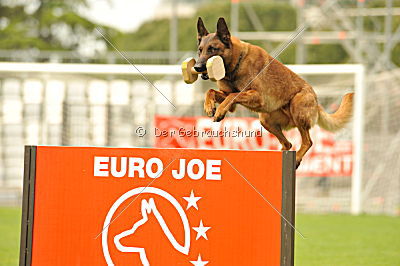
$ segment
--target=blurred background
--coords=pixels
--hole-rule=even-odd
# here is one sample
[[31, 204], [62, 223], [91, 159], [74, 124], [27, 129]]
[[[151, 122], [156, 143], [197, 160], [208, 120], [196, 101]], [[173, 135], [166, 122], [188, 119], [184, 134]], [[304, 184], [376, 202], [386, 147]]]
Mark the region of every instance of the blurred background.
[[[354, 120], [343, 130], [334, 134], [315, 128], [312, 132], [314, 145], [297, 173], [296, 195], [297, 225], [315, 237], [314, 245], [300, 241], [296, 245], [296, 265], [400, 265], [400, 154], [400, 4], [398, 0], [203, 0], [55, 0], [1, 0], [0, 5], [0, 207], [0, 226], [11, 241], [0, 241], [0, 264], [15, 266], [18, 249], [19, 218], [22, 190], [24, 145], [77, 145], [131, 147], [178, 147], [252, 149], [280, 149], [279, 143], [260, 127], [257, 116], [241, 107], [222, 122], [217, 124], [204, 117], [203, 102], [205, 90], [216, 87], [214, 82], [199, 80], [189, 85], [182, 82], [180, 64], [186, 57], [196, 57], [196, 19], [201, 16], [209, 32], [215, 31], [218, 16], [227, 20], [231, 34], [261, 47], [273, 54], [292, 39], [295, 33], [304, 27], [305, 31], [276, 58], [309, 81], [317, 93], [321, 104], [331, 113], [337, 109], [343, 95], [349, 91], [356, 91]], [[206, 130], [224, 128], [262, 131], [262, 137], [222, 138], [158, 137], [155, 128], [171, 131], [182, 127]], [[343, 243], [317, 256], [314, 251], [324, 246], [330, 247], [328, 242]], [[288, 137], [297, 148], [300, 141], [296, 132], [290, 130]], [[134, 64], [163, 94], [150, 85], [129, 62]], [[146, 136], [138, 136], [137, 127], [146, 129]], [[369, 249], [364, 244], [389, 244]]]

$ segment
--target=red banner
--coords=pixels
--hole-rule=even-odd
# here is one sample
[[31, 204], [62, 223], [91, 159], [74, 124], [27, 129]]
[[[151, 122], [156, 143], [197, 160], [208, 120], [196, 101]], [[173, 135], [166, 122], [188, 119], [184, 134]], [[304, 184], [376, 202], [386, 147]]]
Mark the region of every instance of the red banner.
[[[255, 118], [226, 118], [219, 123], [214, 123], [210, 118], [202, 117], [189, 117], [155, 116], [155, 128], [153, 133], [155, 137], [155, 147], [162, 148], [190, 148], [223, 149], [264, 150], [280, 150], [281, 146], [278, 140], [261, 126], [259, 120]], [[352, 142], [348, 139], [338, 139], [335, 134], [324, 130], [316, 126], [310, 132], [313, 142], [313, 146], [303, 159], [302, 163], [297, 172], [298, 176], [328, 177], [347, 176], [351, 176], [352, 170]], [[301, 143], [301, 137], [297, 130], [294, 129], [284, 133], [293, 145], [292, 150], [298, 150]]]

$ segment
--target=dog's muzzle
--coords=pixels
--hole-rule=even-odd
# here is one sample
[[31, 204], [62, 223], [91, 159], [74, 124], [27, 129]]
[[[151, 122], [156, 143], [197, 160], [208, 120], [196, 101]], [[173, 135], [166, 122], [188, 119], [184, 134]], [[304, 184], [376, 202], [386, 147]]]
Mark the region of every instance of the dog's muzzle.
[[203, 80], [208, 80], [209, 78], [208, 74], [207, 73], [203, 73], [202, 72], [201, 77]]

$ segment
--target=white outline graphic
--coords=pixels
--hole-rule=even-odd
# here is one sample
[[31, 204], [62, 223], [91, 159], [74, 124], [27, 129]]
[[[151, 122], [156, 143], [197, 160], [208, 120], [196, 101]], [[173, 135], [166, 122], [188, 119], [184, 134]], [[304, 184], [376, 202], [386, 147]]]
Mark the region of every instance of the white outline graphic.
[[178, 212], [181, 218], [183, 224], [185, 237], [184, 244], [183, 246], [178, 243], [167, 226], [162, 216], [157, 209], [153, 197], [148, 200], [143, 199], [141, 205], [142, 216], [143, 218], [135, 223], [132, 228], [119, 234], [114, 237], [114, 242], [118, 250], [122, 252], [132, 252], [139, 253], [143, 265], [148, 266], [150, 265], [144, 248], [134, 247], [126, 247], [120, 244], [120, 239], [128, 235], [134, 234], [137, 229], [148, 221], [148, 214], [153, 213], [160, 225], [163, 231], [175, 249], [188, 256], [190, 248], [190, 226], [185, 212], [177, 200], [170, 194], [160, 189], [153, 187], [138, 187], [127, 192], [116, 200], [108, 212], [103, 225], [102, 242], [103, 254], [108, 265], [114, 265], [113, 261], [112, 261], [108, 246], [108, 226], [117, 209], [124, 201], [133, 196], [141, 194], [153, 194], [161, 196], [170, 202]]

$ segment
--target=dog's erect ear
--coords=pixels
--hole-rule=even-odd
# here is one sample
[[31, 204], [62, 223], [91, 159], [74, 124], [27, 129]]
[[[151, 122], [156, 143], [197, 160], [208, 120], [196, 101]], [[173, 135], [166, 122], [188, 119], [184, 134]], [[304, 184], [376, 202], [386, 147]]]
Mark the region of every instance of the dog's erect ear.
[[231, 36], [224, 18], [220, 17], [217, 24], [217, 35], [223, 43], [229, 46], [230, 44], [230, 38]]
[[209, 34], [209, 33], [205, 27], [202, 19], [201, 18], [201, 17], [198, 18], [197, 27], [198, 34], [197, 37], [200, 44], [200, 42], [202, 37], [203, 37]]

